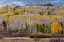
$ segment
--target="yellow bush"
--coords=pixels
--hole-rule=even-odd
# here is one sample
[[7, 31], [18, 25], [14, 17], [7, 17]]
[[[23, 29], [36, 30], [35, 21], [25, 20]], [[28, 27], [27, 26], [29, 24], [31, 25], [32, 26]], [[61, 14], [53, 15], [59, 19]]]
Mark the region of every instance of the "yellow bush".
[[62, 31], [62, 26], [57, 22], [53, 22], [51, 25], [51, 33], [58, 33]]

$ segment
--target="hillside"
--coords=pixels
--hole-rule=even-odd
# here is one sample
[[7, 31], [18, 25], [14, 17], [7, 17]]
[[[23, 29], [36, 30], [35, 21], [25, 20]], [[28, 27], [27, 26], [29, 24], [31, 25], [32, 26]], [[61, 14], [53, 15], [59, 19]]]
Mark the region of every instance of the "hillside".
[[41, 5], [43, 4], [39, 5], [35, 5], [35, 3], [31, 4], [33, 5], [23, 6], [19, 6], [12, 4], [14, 5], [1, 5], [0, 10], [0, 31], [7, 30], [12, 31], [10, 30], [18, 31], [25, 30], [29, 30], [30, 33], [35, 33], [39, 32], [44, 33], [49, 33], [53, 34], [58, 33], [56, 34], [60, 33], [58, 34], [64, 34], [64, 6], [57, 6], [50, 4], [52, 3], [48, 3]]

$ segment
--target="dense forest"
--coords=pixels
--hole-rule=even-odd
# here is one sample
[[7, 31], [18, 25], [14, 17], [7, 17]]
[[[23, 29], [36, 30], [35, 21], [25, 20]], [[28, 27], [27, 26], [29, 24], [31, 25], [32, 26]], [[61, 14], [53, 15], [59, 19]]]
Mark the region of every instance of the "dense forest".
[[23, 6], [19, 6], [14, 4], [10, 5], [0, 5], [1, 6], [0, 9], [0, 31], [15, 31], [19, 33], [19, 31], [26, 31], [26, 30], [30, 32], [28, 33], [40, 33], [53, 34], [64, 34], [64, 6], [56, 6], [51, 3], [46, 3], [40, 4], [32, 3], [34, 4]]

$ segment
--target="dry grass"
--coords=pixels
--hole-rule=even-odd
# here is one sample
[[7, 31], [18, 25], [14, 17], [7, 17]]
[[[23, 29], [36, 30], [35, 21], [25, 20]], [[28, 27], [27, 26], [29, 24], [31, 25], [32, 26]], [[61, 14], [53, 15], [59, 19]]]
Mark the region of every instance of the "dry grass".
[[33, 34], [29, 36], [31, 37], [29, 38], [64, 38], [64, 34]]
[[29, 36], [31, 37], [29, 38], [50, 38], [54, 37], [50, 34], [34, 34]]

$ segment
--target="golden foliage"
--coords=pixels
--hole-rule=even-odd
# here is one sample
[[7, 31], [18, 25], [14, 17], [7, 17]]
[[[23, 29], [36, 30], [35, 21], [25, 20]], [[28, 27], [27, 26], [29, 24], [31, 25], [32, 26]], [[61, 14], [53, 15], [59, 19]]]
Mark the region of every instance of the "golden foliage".
[[6, 20], [9, 22], [12, 20], [13, 16], [8, 16], [7, 14]]
[[58, 20], [58, 17], [57, 16], [53, 16], [49, 15], [49, 19], [52, 21], [54, 21]]
[[64, 14], [64, 10], [60, 10], [62, 11], [59, 13]]
[[37, 24], [40, 23], [36, 20], [34, 20], [33, 24]]
[[58, 33], [62, 31], [62, 26], [57, 22], [53, 22], [51, 25], [51, 33]]
[[4, 13], [8, 12], [8, 10], [0, 10], [0, 13]]

